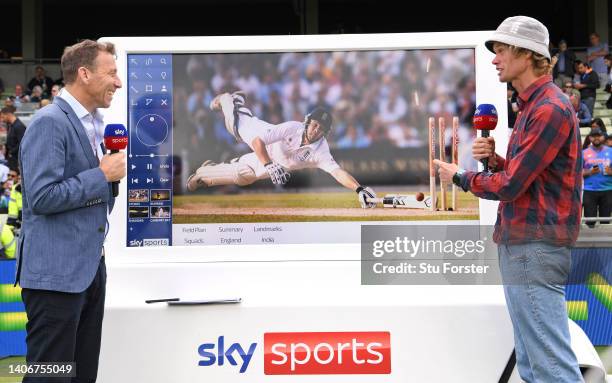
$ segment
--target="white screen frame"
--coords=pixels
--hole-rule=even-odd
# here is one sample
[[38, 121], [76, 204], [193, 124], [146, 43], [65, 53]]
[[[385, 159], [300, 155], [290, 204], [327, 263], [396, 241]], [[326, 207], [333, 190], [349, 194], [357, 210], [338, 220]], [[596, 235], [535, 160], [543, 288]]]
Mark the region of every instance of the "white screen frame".
[[[499, 82], [495, 68], [491, 63], [494, 55], [484, 47], [485, 40], [491, 36], [492, 31], [380, 34], [315, 35], [283, 36], [217, 36], [195, 37], [104, 37], [99, 40], [115, 43], [119, 75], [124, 87], [116, 92], [111, 107], [104, 112], [106, 123], [121, 123], [127, 126], [127, 54], [176, 54], [282, 52], [368, 50], [472, 48], [475, 52], [476, 104], [487, 103], [495, 105], [499, 113], [498, 128], [492, 132], [498, 153], [505, 153], [509, 136], [507, 121], [506, 85]], [[127, 204], [125, 196], [127, 192], [126, 182], [122, 182], [113, 212], [109, 216], [110, 227], [105, 246], [111, 263], [202, 262], [237, 261], [337, 260], [359, 260], [359, 244], [339, 244], [277, 245], [181, 246], [134, 248], [126, 246], [127, 228], [126, 218]], [[497, 201], [479, 200], [480, 225], [493, 225], [496, 219]], [[459, 221], [429, 221], [428, 224], [457, 224]], [[405, 224], [420, 224], [416, 221]], [[374, 224], [368, 221], [363, 224]], [[333, 253], [333, 257], [325, 256]]]

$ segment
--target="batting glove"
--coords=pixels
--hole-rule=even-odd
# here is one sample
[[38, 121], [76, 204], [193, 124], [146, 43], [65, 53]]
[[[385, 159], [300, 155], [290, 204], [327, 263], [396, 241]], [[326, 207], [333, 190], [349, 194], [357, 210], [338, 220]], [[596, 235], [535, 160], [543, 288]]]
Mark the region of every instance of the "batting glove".
[[356, 189], [357, 195], [358, 193], [358, 198], [362, 208], [373, 208], [377, 205], [375, 204], [377, 203], [368, 201], [368, 199], [372, 198], [376, 198], [376, 194], [371, 188], [367, 187], [360, 186]]
[[288, 182], [290, 177], [290, 173], [286, 171], [287, 170], [277, 163], [273, 162], [269, 162], [271, 163], [265, 164], [265, 168], [270, 176], [272, 182], [276, 185], [283, 185]]

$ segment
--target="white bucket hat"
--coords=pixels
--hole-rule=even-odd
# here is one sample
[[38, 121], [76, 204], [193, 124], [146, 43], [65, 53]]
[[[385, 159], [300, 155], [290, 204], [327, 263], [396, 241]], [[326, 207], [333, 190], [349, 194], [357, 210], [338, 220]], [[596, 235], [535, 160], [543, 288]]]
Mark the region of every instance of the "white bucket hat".
[[493, 49], [493, 43], [498, 42], [518, 47], [527, 49], [545, 56], [549, 61], [551, 58], [548, 48], [549, 42], [549, 34], [547, 28], [540, 22], [533, 18], [525, 16], [514, 16], [506, 19], [501, 23], [491, 37], [485, 42], [485, 46], [492, 52], [495, 53]]

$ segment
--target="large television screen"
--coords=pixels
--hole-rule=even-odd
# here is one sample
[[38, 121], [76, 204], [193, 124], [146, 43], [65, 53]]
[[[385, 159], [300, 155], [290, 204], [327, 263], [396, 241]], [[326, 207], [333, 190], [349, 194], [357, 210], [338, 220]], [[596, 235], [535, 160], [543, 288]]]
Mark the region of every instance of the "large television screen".
[[117, 39], [120, 63], [124, 60], [125, 109], [112, 107], [112, 116], [123, 117], [129, 130], [128, 175], [125, 181], [125, 242], [126, 247], [253, 244], [358, 243], [362, 224], [461, 221], [481, 222], [478, 198], [437, 182], [432, 190], [430, 156], [443, 157], [467, 169], [478, 169], [469, 152], [475, 134], [471, 122], [483, 82], [477, 75], [477, 64], [483, 55], [474, 42], [458, 44], [454, 41], [420, 46], [403, 41], [414, 35], [375, 35], [399, 40], [381, 47], [343, 43], [344, 36], [331, 37], [336, 44], [320, 44], [327, 39], [323, 35], [300, 48], [298, 42], [307, 36], [296, 37], [296, 46], [274, 49], [274, 38], [258, 38], [258, 44], [238, 43], [243, 49], [192, 44], [190, 49], [169, 46], [165, 49], [146, 49], [146, 45], [132, 43], [138, 39]]

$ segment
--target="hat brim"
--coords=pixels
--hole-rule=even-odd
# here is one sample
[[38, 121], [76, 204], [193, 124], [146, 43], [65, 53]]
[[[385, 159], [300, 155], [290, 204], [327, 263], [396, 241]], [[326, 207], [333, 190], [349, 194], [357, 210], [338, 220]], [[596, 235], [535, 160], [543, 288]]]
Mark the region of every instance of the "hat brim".
[[495, 53], [493, 46], [495, 42], [503, 43], [509, 45], [527, 49], [540, 54], [547, 58], [550, 62], [551, 59], [550, 52], [542, 47], [541, 44], [525, 38], [517, 38], [516, 36], [507, 34], [499, 31], [495, 31], [491, 37], [485, 43], [486, 48], [493, 53]]

